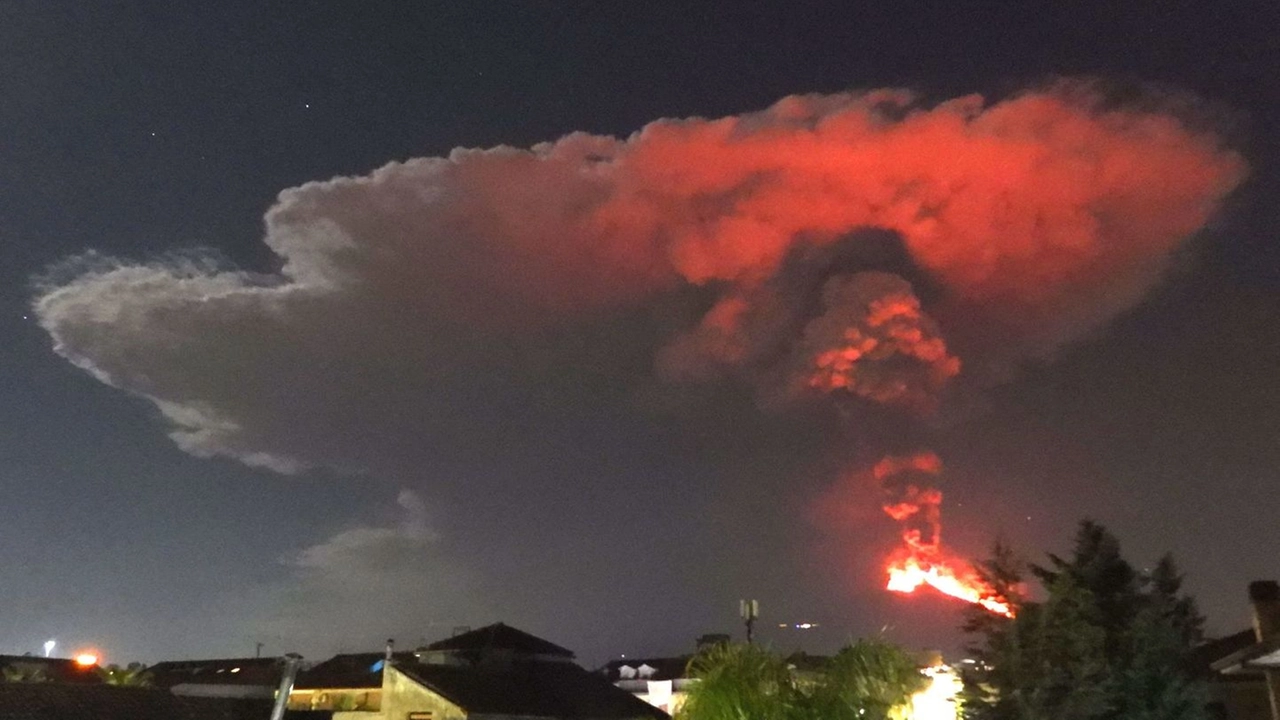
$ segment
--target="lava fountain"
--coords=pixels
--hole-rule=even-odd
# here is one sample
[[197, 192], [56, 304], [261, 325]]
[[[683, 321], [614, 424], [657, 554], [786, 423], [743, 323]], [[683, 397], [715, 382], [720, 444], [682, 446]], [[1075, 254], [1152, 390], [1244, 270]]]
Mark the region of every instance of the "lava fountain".
[[980, 606], [991, 612], [1011, 618], [1015, 614], [1010, 604], [1001, 600], [995, 590], [982, 580], [969, 563], [948, 556], [941, 544], [940, 510], [943, 494], [935, 486], [935, 480], [942, 470], [941, 459], [932, 452], [925, 451], [906, 456], [887, 456], [873, 468], [873, 474], [885, 493], [884, 511], [902, 526], [903, 548], [891, 557], [886, 568], [888, 576], [887, 590], [910, 594], [926, 584], [946, 595]]

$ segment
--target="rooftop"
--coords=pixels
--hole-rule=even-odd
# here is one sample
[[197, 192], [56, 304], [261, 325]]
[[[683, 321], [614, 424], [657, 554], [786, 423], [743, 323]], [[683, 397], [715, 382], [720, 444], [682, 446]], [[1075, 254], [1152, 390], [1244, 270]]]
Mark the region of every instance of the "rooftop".
[[[334, 689], [338, 688], [361, 689], [381, 688], [382, 684], [382, 674], [385, 652], [358, 653], [339, 654], [300, 673], [295, 684], [296, 689]], [[397, 652], [392, 656], [396, 662], [402, 664], [414, 664], [417, 660], [412, 652]]]
[[0, 670], [9, 668], [29, 670], [38, 669], [48, 681], [62, 683], [100, 683], [101, 679], [94, 666], [83, 666], [68, 658], [48, 658], [37, 656], [0, 655]]
[[223, 684], [276, 686], [281, 679], [284, 659], [275, 657], [262, 658], [240, 658], [168, 661], [158, 663], [148, 668], [154, 684], [159, 687], [168, 688], [182, 684]]
[[568, 659], [575, 657], [572, 651], [500, 622], [429, 644], [425, 649], [429, 651], [475, 651], [506, 650], [525, 655], [557, 656]]
[[397, 670], [472, 714], [568, 718], [579, 717], [631, 719], [640, 718], [669, 719], [666, 714], [623, 690], [618, 689], [600, 674], [589, 672], [571, 663], [542, 663], [533, 662], [499, 666], [396, 665]]
[[[272, 702], [268, 700], [251, 700], [178, 697], [162, 689], [123, 687], [104, 685], [48, 683], [0, 683], [0, 720], [262, 720], [270, 715]], [[332, 713], [291, 711], [285, 714], [288, 720], [328, 720]]]

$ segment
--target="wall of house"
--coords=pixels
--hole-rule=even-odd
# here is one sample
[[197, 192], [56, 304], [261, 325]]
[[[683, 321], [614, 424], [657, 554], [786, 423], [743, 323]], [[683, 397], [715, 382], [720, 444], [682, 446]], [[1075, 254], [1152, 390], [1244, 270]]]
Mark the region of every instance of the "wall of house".
[[[387, 720], [407, 720], [411, 712], [420, 713], [430, 711], [432, 720], [463, 720], [468, 717], [464, 710], [409, 678], [392, 666], [388, 666], [383, 673], [382, 707], [381, 716]], [[335, 713], [335, 720], [339, 719]]]
[[1240, 678], [1212, 681], [1208, 684], [1210, 697], [1210, 717], [1216, 720], [1271, 720], [1270, 703], [1265, 682], [1260, 677], [1246, 679]]
[[379, 711], [382, 690], [377, 688], [329, 688], [327, 689], [295, 689], [290, 693], [287, 708], [291, 710], [337, 710], [341, 711], [345, 708], [362, 711], [353, 717], [370, 718], [369, 713]]

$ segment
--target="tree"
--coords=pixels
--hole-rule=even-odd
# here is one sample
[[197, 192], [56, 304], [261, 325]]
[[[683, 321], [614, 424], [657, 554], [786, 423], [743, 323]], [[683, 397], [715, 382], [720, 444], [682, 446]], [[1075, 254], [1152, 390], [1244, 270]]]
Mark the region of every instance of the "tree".
[[17, 664], [5, 666], [2, 672], [3, 681], [7, 683], [38, 683], [50, 681], [43, 667], [31, 664]]
[[124, 667], [114, 664], [97, 668], [104, 684], [122, 686], [149, 686], [152, 682], [152, 674], [148, 672], [142, 663], [134, 662]]
[[1136, 614], [1129, 636], [1131, 662], [1121, 677], [1121, 697], [1125, 699], [1124, 717], [1139, 720], [1199, 720], [1205, 717], [1204, 709], [1208, 700], [1206, 688], [1191, 675], [1192, 668], [1188, 667], [1189, 650], [1203, 639], [1203, 620], [1192, 598], [1181, 594], [1182, 579], [1171, 557], [1166, 555], [1144, 579], [1147, 590], [1141, 607]]
[[681, 712], [682, 720], [780, 720], [803, 717], [797, 712], [801, 703], [801, 694], [790, 670], [781, 658], [758, 645], [748, 644], [721, 644], [704, 649], [690, 661], [689, 674], [698, 681], [689, 692]]
[[1149, 572], [1140, 574], [1122, 556], [1118, 540], [1100, 524], [1085, 520], [1078, 529], [1072, 554], [1067, 559], [1050, 554], [1048, 565], [1026, 567], [1041, 584], [1047, 599], [1032, 603], [1014, 589], [1024, 573], [1008, 547], [998, 542], [992, 558], [978, 570], [1018, 610], [1013, 620], [985, 613], [968, 617], [964, 628], [979, 640], [972, 649], [978, 670], [966, 673], [962, 709], [973, 720], [1205, 720], [1205, 690], [1186, 665], [1190, 650], [1202, 639], [1203, 620], [1192, 599], [1181, 592], [1182, 579], [1168, 555]]
[[842, 649], [833, 657], [826, 670], [810, 692], [809, 699], [813, 717], [821, 718], [857, 720], [878, 720], [891, 717], [895, 711], [904, 708], [911, 696], [926, 687], [927, 681], [914, 659], [895, 646], [880, 640], [868, 640], [864, 639]]
[[[1021, 674], [1027, 663], [1021, 657], [1025, 643], [1020, 636], [1028, 622], [1018, 626], [1006, 618], [973, 605], [967, 609], [962, 629], [971, 636], [982, 639], [966, 649], [974, 664], [965, 671], [965, 684], [960, 696], [961, 707], [970, 709], [968, 714], [987, 720], [1015, 720], [1021, 717], [1017, 704], [1019, 696], [998, 693], [997, 689], [1020, 686], [1026, 683]], [[1036, 612], [1037, 608], [1027, 605], [1020, 592], [1025, 580], [1027, 563], [1002, 539], [996, 539], [990, 559], [978, 563], [975, 569], [980, 579], [990, 588], [995, 599], [1017, 608], [1022, 615]]]
[[698, 681], [691, 689], [680, 714], [682, 720], [879, 720], [889, 717], [908, 702], [912, 694], [924, 687], [926, 680], [910, 657], [895, 646], [876, 640], [863, 640], [840, 650], [817, 674], [802, 677], [781, 657], [759, 646], [747, 644], [721, 645], [704, 650], [690, 662], [689, 673]]

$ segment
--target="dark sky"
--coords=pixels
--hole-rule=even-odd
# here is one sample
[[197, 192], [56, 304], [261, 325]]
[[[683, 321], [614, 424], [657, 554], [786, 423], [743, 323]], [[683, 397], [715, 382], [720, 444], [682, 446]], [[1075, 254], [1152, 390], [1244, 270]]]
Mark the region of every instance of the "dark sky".
[[[947, 464], [943, 528], [956, 552], [980, 556], [999, 533], [1032, 557], [1067, 546], [1074, 523], [1087, 515], [1111, 527], [1139, 565], [1172, 550], [1216, 632], [1243, 625], [1245, 583], [1279, 575], [1273, 533], [1280, 452], [1280, 79], [1272, 56], [1280, 12], [1275, 2], [1167, 3], [1158, 12], [1116, 3], [602, 3], [542, 1], [401, 4], [64, 2], [0, 1], [0, 478], [0, 652], [31, 652], [53, 636], [67, 649], [94, 644], [116, 661], [274, 652], [377, 648], [388, 635], [410, 644], [502, 618], [574, 649], [590, 662], [615, 654], [685, 652], [699, 633], [737, 630], [737, 598], [759, 598], [767, 637], [778, 646], [823, 650], [848, 637], [881, 631], [910, 646], [956, 646], [959, 605], [933, 596], [894, 597], [881, 590], [880, 566], [897, 532], [870, 497], [838, 481], [855, 458], [920, 434]], [[243, 288], [279, 285], [283, 259], [263, 242], [265, 213], [284, 189], [462, 148], [526, 147], [579, 131], [624, 138], [657, 118], [718, 117], [760, 110], [786, 95], [893, 87], [917, 90], [924, 105], [975, 92], [997, 101], [1062, 77], [1098, 79], [1104, 88], [1148, 87], [1142, 97], [1195, 93], [1178, 116], [1218, 136], [1249, 165], [1249, 174], [1204, 229], [1172, 251], [1162, 276], [1144, 295], [996, 380], [971, 383], [941, 416], [908, 431], [872, 412], [851, 423], [829, 408], [776, 408], [743, 382], [669, 384], [653, 368], [674, 331], [693, 325], [710, 300], [689, 287], [598, 311], [549, 310], [544, 324], [495, 290], [548, 271], [546, 262], [508, 265], [477, 280], [447, 270], [477, 237], [411, 255], [383, 294], [342, 303], [211, 311], [152, 295], [147, 276], [85, 294], [71, 342], [122, 393], [59, 357], [30, 303], [95, 268], [162, 269], [165, 291], [206, 293], [214, 262]], [[373, 193], [344, 200], [375, 234], [418, 236]], [[489, 200], [504, 219], [544, 189], [516, 179]], [[170, 440], [175, 413], [199, 411], [207, 435]], [[548, 306], [570, 308], [608, 282], [590, 278]], [[415, 263], [438, 268], [440, 290], [415, 284]], [[778, 622], [820, 622], [818, 631], [779, 633]], [[475, 312], [517, 332], [476, 330]], [[460, 296], [463, 308], [445, 318], [434, 309]], [[312, 232], [294, 252], [333, 240]], [[169, 416], [143, 395], [168, 397]]]

